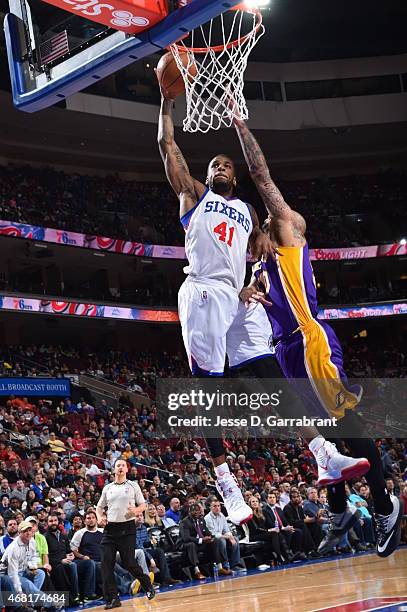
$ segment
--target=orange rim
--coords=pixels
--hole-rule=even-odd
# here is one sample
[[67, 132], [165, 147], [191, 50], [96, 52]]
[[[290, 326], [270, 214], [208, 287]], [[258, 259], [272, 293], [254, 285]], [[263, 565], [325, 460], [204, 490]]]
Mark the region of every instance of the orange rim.
[[204, 47], [188, 47], [185, 45], [179, 45], [175, 43], [169, 47], [176, 46], [179, 52], [189, 52], [199, 54], [203, 54], [211, 50], [216, 53], [220, 53], [226, 49], [230, 49], [244, 43], [247, 39], [253, 35], [253, 32], [257, 33], [261, 26], [263, 21], [261, 12], [255, 8], [249, 9], [251, 8], [242, 7], [242, 5], [238, 5], [228, 10], [241, 10], [249, 14], [254, 14], [256, 17], [256, 23], [253, 29], [242, 37], [230, 42], [226, 45], [222, 44], [216, 46]]

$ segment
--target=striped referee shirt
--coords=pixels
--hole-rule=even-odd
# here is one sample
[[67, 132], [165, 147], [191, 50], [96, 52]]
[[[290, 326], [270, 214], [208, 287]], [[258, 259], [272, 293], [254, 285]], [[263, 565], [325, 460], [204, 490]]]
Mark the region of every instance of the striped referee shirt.
[[137, 506], [145, 503], [140, 487], [135, 481], [129, 481], [127, 480], [122, 483], [118, 483], [114, 482], [110, 483], [104, 487], [100, 498], [96, 507], [103, 510], [107, 507], [107, 519], [108, 523], [120, 523], [127, 522], [134, 519], [134, 517], [129, 518], [127, 515], [129, 504]]

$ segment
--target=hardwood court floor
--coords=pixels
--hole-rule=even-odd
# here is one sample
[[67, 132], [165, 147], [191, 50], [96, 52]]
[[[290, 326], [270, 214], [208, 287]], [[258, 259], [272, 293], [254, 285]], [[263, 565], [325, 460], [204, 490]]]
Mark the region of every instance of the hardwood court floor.
[[[407, 548], [403, 547], [386, 559], [381, 559], [374, 554], [368, 554], [296, 566], [285, 569], [212, 582], [186, 588], [175, 588], [157, 595], [151, 603], [144, 597], [140, 597], [123, 601], [122, 612], [130, 612], [142, 610], [158, 610], [162, 612], [205, 612], [219, 610], [223, 612], [267, 612], [271, 610], [282, 612], [309, 612], [335, 606], [339, 604], [384, 596], [399, 596], [407, 601]], [[378, 609], [378, 605], [369, 605], [365, 609]], [[406, 610], [406, 606], [400, 606], [399, 610]]]

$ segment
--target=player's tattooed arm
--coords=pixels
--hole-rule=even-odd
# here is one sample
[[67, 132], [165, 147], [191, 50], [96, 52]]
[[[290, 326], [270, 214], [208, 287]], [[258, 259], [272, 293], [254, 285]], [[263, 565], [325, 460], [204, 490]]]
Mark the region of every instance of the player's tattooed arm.
[[249, 238], [249, 245], [251, 254], [254, 259], [260, 259], [262, 256], [265, 260], [269, 255], [274, 259], [276, 254], [278, 252], [275, 244], [271, 241], [270, 236], [261, 230], [259, 222], [258, 216], [253, 206], [248, 205], [250, 210], [253, 224], [252, 232]]
[[250, 174], [270, 215], [275, 218], [289, 218], [291, 214], [291, 208], [285, 201], [280, 191], [272, 179], [263, 153], [256, 139], [247, 127], [245, 122], [240, 120], [235, 120], [235, 126], [245, 159], [249, 169]]
[[170, 184], [179, 198], [181, 205], [181, 216], [190, 210], [205, 191], [205, 187], [191, 176], [187, 163], [174, 138], [174, 127], [172, 115], [173, 100], [162, 98], [158, 128], [158, 143], [161, 156], [163, 160], [167, 178]]
[[239, 119], [235, 119], [234, 123], [249, 170], [252, 178], [273, 222], [273, 234], [279, 246], [297, 246], [302, 245], [306, 242], [304, 236], [306, 228], [305, 221], [302, 216], [288, 205], [280, 191], [272, 179], [263, 153], [257, 141], [244, 122]]

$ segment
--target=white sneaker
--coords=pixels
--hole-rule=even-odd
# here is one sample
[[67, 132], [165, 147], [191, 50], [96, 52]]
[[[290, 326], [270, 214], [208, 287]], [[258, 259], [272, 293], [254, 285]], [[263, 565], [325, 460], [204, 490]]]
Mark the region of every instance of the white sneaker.
[[236, 525], [244, 524], [252, 518], [253, 514], [252, 510], [245, 502], [243, 498], [242, 493], [237, 483], [236, 477], [232, 473], [227, 473], [217, 480], [216, 485], [218, 491], [223, 498], [228, 517]]
[[364, 475], [370, 468], [370, 462], [365, 458], [354, 458], [342, 455], [337, 449], [335, 444], [325, 440], [323, 444], [314, 454], [318, 467], [318, 486], [322, 486], [331, 485], [349, 479], [355, 478]]

